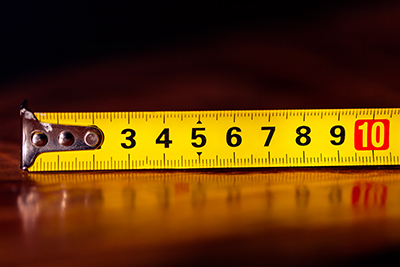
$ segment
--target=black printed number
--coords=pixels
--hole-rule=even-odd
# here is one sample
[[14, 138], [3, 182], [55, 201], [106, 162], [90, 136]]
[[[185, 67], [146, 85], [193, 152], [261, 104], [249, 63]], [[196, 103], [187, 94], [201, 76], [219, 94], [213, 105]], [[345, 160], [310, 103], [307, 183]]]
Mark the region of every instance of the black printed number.
[[264, 146], [267, 147], [268, 147], [271, 141], [274, 134], [276, 128], [274, 127], [262, 127], [261, 130], [268, 130], [269, 132], [266, 140]]
[[204, 146], [206, 143], [206, 139], [205, 135], [196, 132], [199, 131], [205, 131], [205, 128], [192, 128], [192, 140], [197, 140], [195, 139], [200, 138], [201, 141], [199, 145], [197, 142], [192, 142], [193, 147], [199, 148]]
[[331, 128], [330, 133], [334, 138], [339, 138], [339, 140], [331, 140], [330, 142], [334, 145], [340, 145], [344, 143], [345, 139], [345, 131], [344, 127], [340, 125], [336, 125]]
[[165, 128], [160, 134], [157, 138], [156, 140], [156, 144], [164, 144], [165, 149], [166, 148], [169, 148], [169, 146], [172, 142], [169, 138], [169, 128]]
[[296, 129], [296, 134], [297, 132], [298, 136], [296, 139], [296, 143], [301, 146], [305, 146], [310, 144], [311, 140], [311, 139], [309, 135], [311, 133], [311, 129], [307, 126], [301, 126]]
[[126, 129], [122, 130], [121, 134], [125, 134], [129, 133], [130, 135], [124, 138], [129, 141], [129, 145], [126, 143], [121, 143], [121, 146], [126, 149], [129, 149], [135, 147], [136, 143], [136, 140], [135, 142], [134, 138], [136, 134], [134, 130], [132, 129]]
[[238, 127], [232, 127], [227, 131], [226, 138], [227, 144], [231, 147], [235, 147], [239, 146], [242, 142], [242, 139], [240, 135], [235, 133], [231, 133], [234, 131], [239, 132], [241, 132], [241, 129]]

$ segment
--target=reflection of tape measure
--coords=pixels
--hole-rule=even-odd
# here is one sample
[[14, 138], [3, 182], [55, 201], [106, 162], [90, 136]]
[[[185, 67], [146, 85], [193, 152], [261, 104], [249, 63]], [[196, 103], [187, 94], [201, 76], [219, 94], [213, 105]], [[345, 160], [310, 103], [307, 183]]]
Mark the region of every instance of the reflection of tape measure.
[[290, 171], [268, 172], [222, 172], [186, 172], [181, 171], [171, 172], [115, 172], [111, 174], [109, 172], [71, 173], [58, 172], [48, 173], [29, 173], [27, 177], [41, 185], [55, 185], [61, 182], [63, 186], [68, 185], [84, 185], [93, 186], [93, 182], [100, 184], [107, 183], [160, 185], [180, 183], [201, 184], [216, 185], [224, 187], [229, 186], [236, 186], [256, 184], [274, 185], [285, 184], [294, 184], [298, 185], [314, 183], [317, 184], [327, 184], [350, 183], [362, 181], [367, 182], [383, 182], [387, 183], [399, 181], [399, 176], [397, 171], [391, 172], [387, 170], [383, 173], [372, 170], [368, 170], [360, 172], [346, 171], [330, 171], [325, 169], [321, 171], [301, 170], [294, 172]]
[[400, 109], [348, 109], [302, 110], [204, 111], [148, 112], [51, 113], [32, 113], [23, 106], [21, 110], [23, 131], [22, 168], [37, 171], [98, 170], [165, 169], [237, 168], [260, 167], [350, 166], [377, 165], [399, 165], [400, 147]]

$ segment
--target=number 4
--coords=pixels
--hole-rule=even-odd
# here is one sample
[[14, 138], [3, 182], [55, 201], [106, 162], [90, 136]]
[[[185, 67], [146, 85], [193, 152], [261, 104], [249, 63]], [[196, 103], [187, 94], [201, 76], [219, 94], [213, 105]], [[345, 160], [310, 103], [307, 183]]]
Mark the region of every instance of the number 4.
[[275, 131], [276, 127], [262, 127], [261, 130], [268, 130], [269, 132], [266, 140], [264, 146], [267, 147], [269, 146]]
[[169, 128], [165, 128], [160, 134], [157, 138], [156, 140], [156, 144], [164, 144], [165, 149], [166, 148], [169, 148], [169, 144], [173, 143], [172, 142], [169, 138]]

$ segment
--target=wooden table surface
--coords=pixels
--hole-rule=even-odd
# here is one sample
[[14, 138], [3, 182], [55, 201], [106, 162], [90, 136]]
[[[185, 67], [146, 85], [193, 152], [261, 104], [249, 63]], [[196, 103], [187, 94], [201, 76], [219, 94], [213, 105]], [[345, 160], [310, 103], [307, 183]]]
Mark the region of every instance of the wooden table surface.
[[0, 110], [0, 266], [216, 266], [227, 265], [254, 266], [321, 265], [326, 266], [385, 263], [390, 259], [397, 262], [400, 245], [400, 169], [396, 167], [378, 168], [316, 168], [198, 171], [73, 172], [45, 173], [26, 173], [19, 169], [20, 132], [18, 106], [27, 98], [33, 111], [113, 111], [305, 108], [399, 107], [400, 91], [400, 5], [392, 3], [368, 5], [361, 9], [345, 9], [297, 27], [283, 27], [278, 31], [261, 27], [244, 28], [207, 35], [197, 39], [142, 53], [124, 54], [38, 72], [1, 84]]

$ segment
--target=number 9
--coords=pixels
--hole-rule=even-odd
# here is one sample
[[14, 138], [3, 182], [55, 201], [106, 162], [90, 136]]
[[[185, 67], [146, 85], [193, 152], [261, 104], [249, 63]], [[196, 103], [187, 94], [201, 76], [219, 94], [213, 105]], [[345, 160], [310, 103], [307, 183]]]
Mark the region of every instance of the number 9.
[[[337, 142], [337, 140], [331, 140], [330, 142], [334, 145], [340, 145], [344, 143], [345, 139], [345, 131], [344, 127], [340, 125], [336, 125], [331, 128], [330, 133], [333, 136], [331, 137], [340, 138]], [[339, 129], [339, 133], [337, 133], [336, 129]]]

